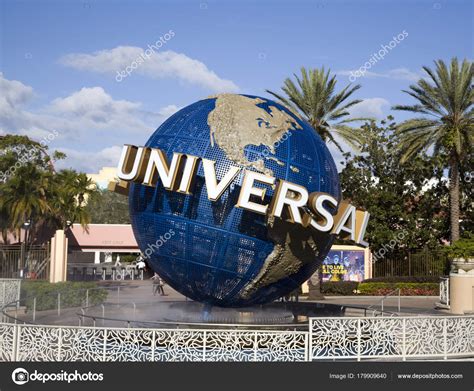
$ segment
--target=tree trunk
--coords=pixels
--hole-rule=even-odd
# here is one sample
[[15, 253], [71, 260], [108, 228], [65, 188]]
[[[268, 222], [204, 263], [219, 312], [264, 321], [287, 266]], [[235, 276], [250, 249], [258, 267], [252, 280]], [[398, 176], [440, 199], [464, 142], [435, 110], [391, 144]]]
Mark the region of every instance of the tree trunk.
[[459, 220], [460, 210], [459, 206], [460, 190], [459, 166], [459, 162], [455, 153], [452, 153], [450, 160], [450, 174], [449, 172], [450, 179], [449, 183], [450, 213], [451, 244], [452, 244], [459, 239]]

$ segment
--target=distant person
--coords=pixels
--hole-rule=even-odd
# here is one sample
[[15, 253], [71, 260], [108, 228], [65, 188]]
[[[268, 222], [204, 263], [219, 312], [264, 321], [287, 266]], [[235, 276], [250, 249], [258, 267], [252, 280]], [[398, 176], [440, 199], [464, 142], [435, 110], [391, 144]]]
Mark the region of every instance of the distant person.
[[155, 272], [154, 276], [152, 277], [153, 281], [153, 295], [157, 295], [156, 294], [158, 291], [161, 296], [168, 296], [165, 294], [164, 287], [165, 283], [164, 282], [159, 275]]
[[144, 270], [146, 268], [146, 264], [143, 259], [140, 259], [137, 264], [136, 266], [138, 270]]

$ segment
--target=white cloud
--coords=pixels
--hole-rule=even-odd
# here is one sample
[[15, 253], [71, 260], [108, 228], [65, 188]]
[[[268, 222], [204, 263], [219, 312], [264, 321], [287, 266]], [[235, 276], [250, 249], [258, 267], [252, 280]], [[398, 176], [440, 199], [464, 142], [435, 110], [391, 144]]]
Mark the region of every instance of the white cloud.
[[174, 105], [169, 105], [164, 107], [159, 110], [158, 114], [166, 118], [170, 117], [172, 115], [177, 112], [180, 108], [178, 106]]
[[81, 151], [70, 148], [59, 148], [59, 150], [67, 155], [67, 159], [56, 162], [55, 166], [59, 169], [67, 168], [71, 168], [88, 173], [93, 173], [98, 172], [98, 169], [105, 167], [113, 167], [117, 166], [120, 156], [122, 150], [122, 146], [111, 146], [95, 152]]
[[[342, 70], [335, 73], [346, 76], [353, 76], [357, 78], [350, 81], [358, 82], [356, 81], [362, 77], [373, 78], [386, 78], [400, 80], [406, 80], [414, 82], [420, 79], [421, 77], [420, 75], [406, 68], [402, 67], [389, 70], [385, 72], [379, 72], [381, 73], [373, 72], [368, 70], [364, 72], [358, 69], [350, 70]], [[358, 74], [363, 72], [363, 76], [357, 77]]]
[[385, 117], [384, 109], [390, 106], [390, 102], [383, 98], [375, 97], [377, 98], [371, 98], [363, 99], [363, 101], [353, 106], [349, 110], [352, 117], [368, 117], [380, 119]]
[[157, 52], [154, 52], [147, 57], [143, 49], [139, 47], [127, 46], [119, 46], [115, 48], [98, 51], [91, 54], [83, 53], [74, 53], [63, 56], [60, 60], [62, 64], [76, 69], [99, 73], [109, 74], [116, 77], [117, 73], [129, 67], [130, 72], [156, 79], [165, 78], [175, 78], [181, 81], [197, 85], [211, 90], [215, 92], [235, 92], [239, 89], [237, 85], [230, 80], [220, 78], [217, 74], [200, 61], [189, 57], [184, 54], [175, 52], [170, 50]]
[[67, 120], [66, 129], [73, 132], [80, 129], [83, 132], [87, 132], [87, 129], [114, 131], [144, 132], [150, 129], [150, 125], [154, 124], [147, 125], [140, 113], [140, 103], [123, 100], [115, 100], [100, 87], [94, 87], [90, 88], [83, 88], [79, 91], [73, 93], [67, 97], [54, 99], [45, 111], [54, 116]]
[[0, 113], [3, 115], [7, 114], [8, 111], [14, 109], [15, 106], [23, 104], [32, 98], [34, 94], [33, 92], [33, 88], [15, 80], [8, 80], [3, 77], [3, 73], [0, 72], [0, 88], [1, 92], [0, 99]]
[[2, 92], [0, 99], [0, 134], [17, 134], [26, 135], [38, 141], [44, 139], [51, 134], [57, 134], [49, 144], [50, 149], [64, 151], [68, 156], [64, 162], [58, 162], [59, 167], [70, 167], [95, 171], [104, 165], [116, 165], [119, 157], [120, 148], [115, 146], [128, 142], [144, 143], [150, 134], [170, 115], [179, 109], [174, 105], [169, 105], [162, 108], [155, 113], [142, 110], [140, 102], [133, 102], [125, 100], [116, 100], [100, 87], [83, 88], [67, 96], [54, 99], [48, 104], [33, 111], [27, 107], [35, 94], [32, 88], [18, 81], [5, 79], [0, 72], [0, 85]]

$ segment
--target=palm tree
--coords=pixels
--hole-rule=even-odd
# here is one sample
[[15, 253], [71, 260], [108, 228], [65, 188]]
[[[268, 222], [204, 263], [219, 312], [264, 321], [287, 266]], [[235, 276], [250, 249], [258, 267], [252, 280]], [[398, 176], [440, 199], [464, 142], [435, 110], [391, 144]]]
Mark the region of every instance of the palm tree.
[[[11, 177], [8, 182], [0, 187], [2, 192], [0, 199], [0, 209], [5, 217], [8, 230], [18, 233], [25, 222], [30, 221], [37, 223], [39, 219], [50, 211], [50, 206], [48, 200], [48, 191], [51, 178], [51, 173], [37, 168], [34, 164], [28, 164], [19, 168], [13, 177]], [[19, 238], [21, 242], [21, 234]]]
[[466, 158], [472, 149], [474, 120], [474, 96], [473, 83], [474, 68], [472, 63], [466, 60], [460, 65], [457, 58], [452, 58], [449, 69], [442, 60], [434, 61], [437, 69], [433, 70], [425, 66], [423, 68], [428, 75], [427, 79], [420, 79], [416, 85], [410, 85], [409, 90], [405, 92], [418, 101], [416, 105], [397, 105], [392, 108], [426, 115], [421, 117], [407, 120], [398, 125], [396, 132], [400, 138], [399, 146], [401, 154], [401, 161], [405, 162], [411, 157], [433, 147], [433, 154], [438, 154], [446, 159], [449, 170], [450, 217], [451, 237], [451, 243], [459, 239], [460, 195], [460, 165]]
[[[0, 213], [5, 220], [2, 225], [4, 230], [2, 235], [6, 244], [7, 231], [15, 232], [21, 246], [21, 254], [18, 260], [18, 270], [25, 266], [25, 260], [29, 251], [29, 246], [32, 242], [31, 230], [34, 230], [37, 225], [37, 220], [49, 210], [49, 206], [47, 200], [48, 183], [50, 179], [50, 173], [43, 171], [32, 164], [28, 164], [18, 168], [14, 175], [9, 179], [7, 183], [0, 186], [1, 193], [0, 202]], [[21, 229], [27, 222], [31, 229], [25, 231], [24, 240], [22, 241]]]
[[86, 174], [77, 172], [73, 170], [63, 170], [55, 174], [52, 189], [53, 195], [51, 199], [52, 209], [52, 218], [55, 223], [63, 229], [67, 228], [69, 224], [68, 222], [72, 223], [76, 222], [80, 224], [86, 229], [91, 220], [89, 211], [86, 207], [88, 198], [97, 192], [96, 188], [92, 180], [88, 178]]
[[361, 130], [353, 128], [345, 124], [355, 121], [367, 120], [367, 118], [347, 118], [350, 114], [347, 109], [362, 101], [358, 100], [346, 101], [352, 94], [362, 86], [358, 85], [352, 86], [348, 84], [340, 92], [335, 93], [336, 81], [335, 76], [330, 77], [330, 69], [326, 72], [324, 68], [307, 70], [302, 66], [300, 77], [294, 73], [297, 85], [289, 77], [285, 80], [282, 89], [286, 97], [269, 90], [267, 92], [275, 97], [284, 105], [307, 120], [325, 142], [333, 142], [340, 151], [343, 151], [335, 136], [339, 137], [351, 146], [357, 149], [362, 141]]

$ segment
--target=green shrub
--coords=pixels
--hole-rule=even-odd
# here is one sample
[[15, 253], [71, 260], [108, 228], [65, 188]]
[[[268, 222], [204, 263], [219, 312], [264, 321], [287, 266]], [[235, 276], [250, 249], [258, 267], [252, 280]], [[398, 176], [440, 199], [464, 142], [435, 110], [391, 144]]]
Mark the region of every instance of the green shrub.
[[139, 255], [121, 255], [120, 258], [120, 262], [123, 263], [130, 263], [137, 260], [138, 256]]
[[439, 294], [439, 283], [420, 283], [412, 282], [414, 283], [400, 282], [396, 283], [382, 282], [361, 282], [358, 287], [359, 293], [362, 295], [370, 295], [383, 296], [391, 292], [396, 289], [400, 289], [403, 296], [430, 296]]
[[349, 281], [330, 281], [326, 282], [321, 282], [321, 292], [326, 295], [354, 295], [358, 287], [359, 282]]
[[57, 303], [58, 293], [60, 293], [61, 308], [78, 307], [85, 304], [86, 298], [86, 290], [89, 290], [88, 301], [89, 305], [95, 305], [104, 302], [107, 296], [107, 291], [104, 289], [93, 289], [99, 286], [94, 282], [62, 282], [53, 284], [45, 281], [23, 281], [21, 287], [21, 305], [25, 305], [30, 309], [33, 305], [33, 298], [36, 297], [36, 310], [48, 310], [57, 308]]
[[393, 277], [375, 277], [370, 279], [364, 280], [363, 284], [364, 283], [380, 282], [393, 283], [397, 283], [401, 282], [406, 283], [440, 283], [440, 276], [395, 276]]
[[474, 233], [467, 233], [467, 237], [459, 239], [451, 245], [445, 247], [445, 251], [449, 259], [452, 260], [458, 258], [464, 259], [466, 260], [470, 258], [474, 257]]

